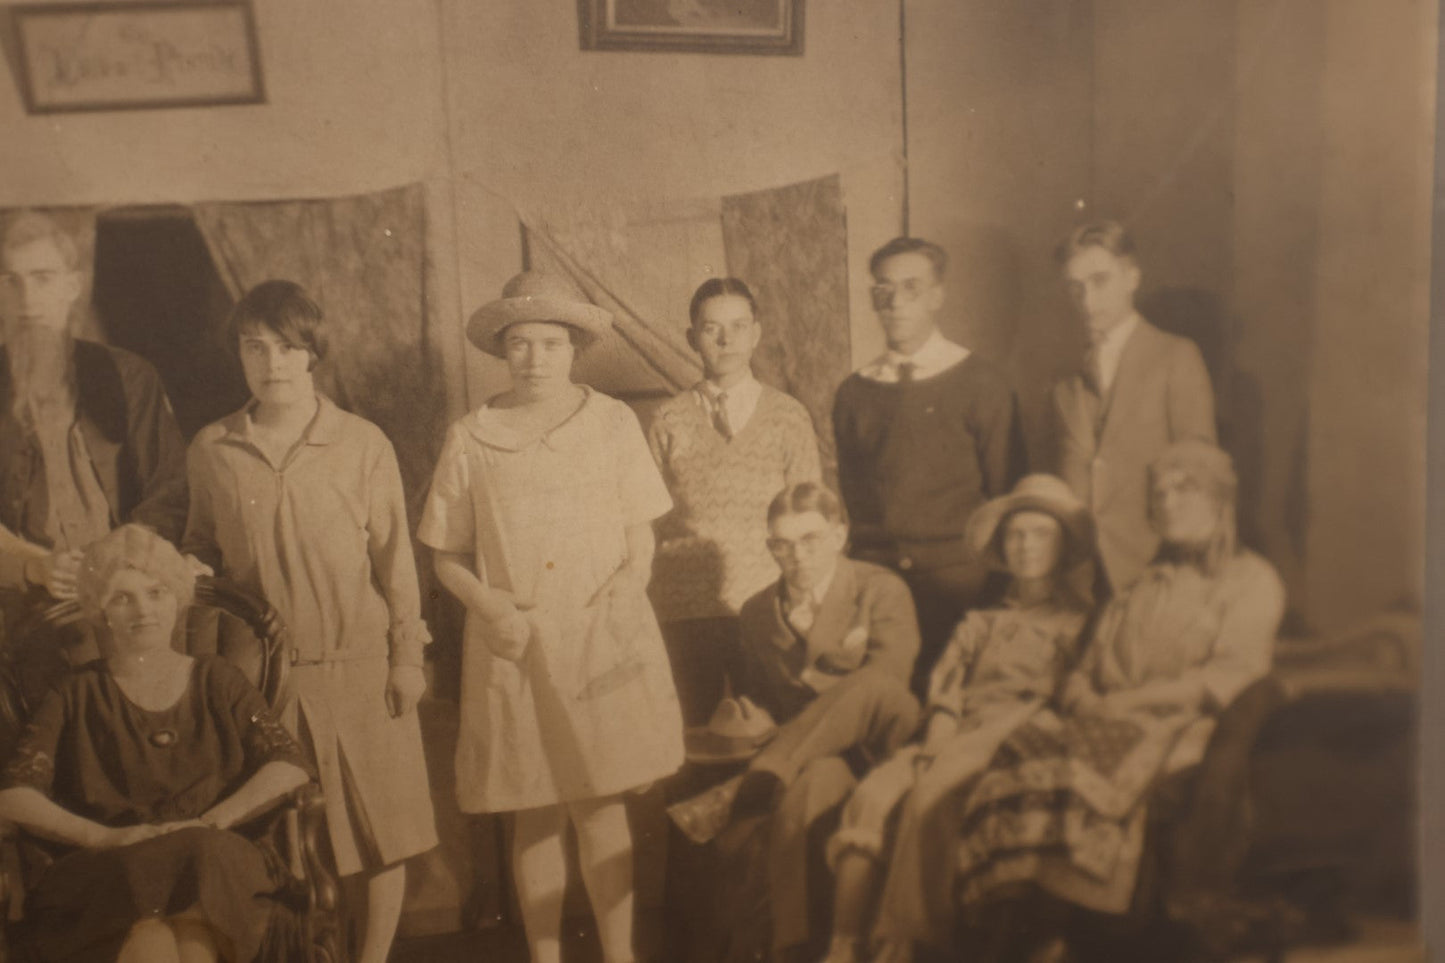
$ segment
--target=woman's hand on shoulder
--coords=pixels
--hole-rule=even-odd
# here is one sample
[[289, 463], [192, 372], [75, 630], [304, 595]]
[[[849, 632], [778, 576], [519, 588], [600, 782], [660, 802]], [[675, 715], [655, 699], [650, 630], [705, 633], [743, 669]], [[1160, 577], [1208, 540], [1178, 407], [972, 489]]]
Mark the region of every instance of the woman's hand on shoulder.
[[389, 714], [394, 718], [399, 718], [414, 710], [427, 688], [425, 675], [421, 666], [399, 665], [390, 667], [385, 692], [385, 698]]

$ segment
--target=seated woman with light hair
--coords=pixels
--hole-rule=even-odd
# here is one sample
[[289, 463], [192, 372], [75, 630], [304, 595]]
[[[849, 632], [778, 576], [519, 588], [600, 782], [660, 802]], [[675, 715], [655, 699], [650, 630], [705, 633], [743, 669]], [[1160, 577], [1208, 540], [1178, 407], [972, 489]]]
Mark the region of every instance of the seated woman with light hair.
[[27, 899], [24, 934], [39, 961], [120, 961], [124, 963], [246, 963], [256, 958], [264, 943], [279, 884], [262, 849], [231, 830], [309, 779], [298, 747], [241, 672], [220, 658], [193, 658], [172, 648], [173, 630], [193, 600], [194, 576], [186, 560], [167, 541], [140, 525], [125, 525], [89, 546], [81, 563], [76, 592], [85, 617], [96, 627], [102, 657], [75, 670], [47, 694], [22, 733], [16, 751], [0, 777], [0, 816], [45, 841], [40, 858], [45, 865]]

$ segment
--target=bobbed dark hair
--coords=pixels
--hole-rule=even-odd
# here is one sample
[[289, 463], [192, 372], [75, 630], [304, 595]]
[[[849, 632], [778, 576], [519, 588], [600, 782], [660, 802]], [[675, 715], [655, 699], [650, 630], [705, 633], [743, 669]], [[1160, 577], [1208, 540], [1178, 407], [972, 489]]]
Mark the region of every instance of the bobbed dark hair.
[[327, 341], [322, 310], [301, 285], [290, 280], [272, 279], [260, 283], [250, 289], [236, 304], [230, 315], [227, 326], [229, 341], [233, 350], [239, 355], [240, 338], [245, 329], [259, 327], [268, 330], [289, 344], [304, 347], [310, 355], [312, 368], [326, 356]]

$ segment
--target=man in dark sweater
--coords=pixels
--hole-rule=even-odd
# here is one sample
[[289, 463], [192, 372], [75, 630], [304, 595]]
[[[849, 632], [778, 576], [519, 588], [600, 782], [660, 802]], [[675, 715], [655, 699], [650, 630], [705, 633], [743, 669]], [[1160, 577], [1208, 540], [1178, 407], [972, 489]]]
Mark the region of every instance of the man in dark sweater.
[[870, 259], [873, 304], [885, 334], [888, 351], [846, 379], [838, 389], [833, 413], [841, 491], [853, 525], [853, 556], [892, 567], [908, 582], [918, 612], [922, 646], [911, 681], [915, 692], [924, 694], [931, 669], [958, 620], [984, 597], [988, 570], [966, 550], [963, 534], [969, 515], [985, 500], [1007, 493], [1026, 467], [1015, 396], [1000, 369], [942, 336], [937, 325], [944, 302], [945, 251], [923, 239], [899, 237], [879, 248]]

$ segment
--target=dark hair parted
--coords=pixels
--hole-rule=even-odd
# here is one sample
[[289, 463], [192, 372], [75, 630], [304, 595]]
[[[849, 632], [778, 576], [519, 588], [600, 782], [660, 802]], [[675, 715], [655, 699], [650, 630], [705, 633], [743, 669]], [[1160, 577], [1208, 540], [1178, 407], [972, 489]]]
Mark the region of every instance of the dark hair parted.
[[1056, 246], [1054, 254], [1056, 262], [1061, 266], [1065, 265], [1076, 255], [1089, 248], [1102, 248], [1116, 257], [1137, 261], [1136, 248], [1133, 238], [1121, 223], [1111, 220], [1102, 220], [1083, 224], [1073, 230]]
[[930, 241], [913, 237], [900, 236], [889, 241], [873, 252], [869, 260], [869, 272], [876, 278], [883, 263], [892, 258], [903, 254], [918, 253], [926, 257], [932, 265], [936, 279], [941, 281], [945, 274], [948, 258], [942, 247]]
[[302, 286], [293, 281], [272, 279], [262, 282], [250, 289], [237, 303], [231, 313], [227, 326], [231, 346], [239, 353], [240, 338], [245, 329], [258, 326], [268, 330], [289, 344], [304, 347], [311, 356], [311, 367], [326, 357], [327, 344], [323, 311]]
[[775, 496], [768, 508], [766, 521], [770, 524], [781, 516], [816, 512], [832, 524], [847, 524], [846, 513], [838, 496], [825, 486], [816, 482], [807, 481], [788, 486]]
[[746, 300], [754, 317], [758, 314], [757, 302], [748, 285], [740, 279], [733, 277], [714, 277], [705, 281], [696, 289], [689, 306], [690, 324], [696, 324], [702, 309], [706, 302], [716, 297], [727, 296], [737, 296]]

